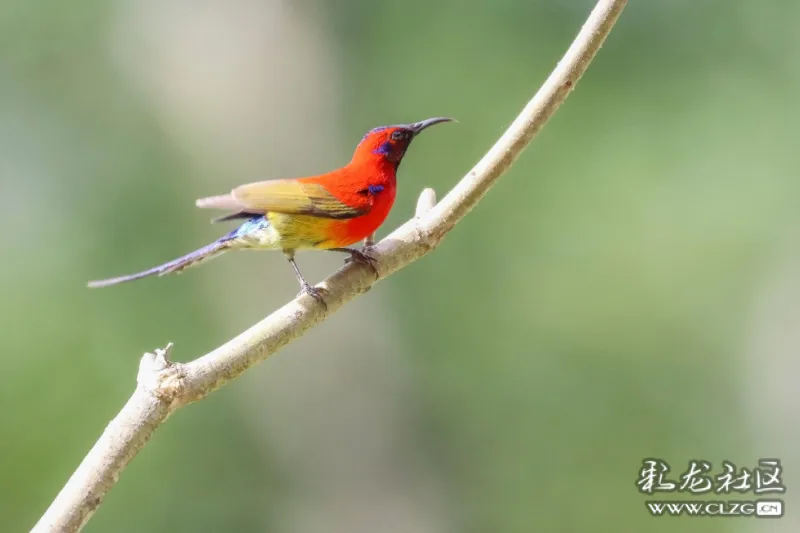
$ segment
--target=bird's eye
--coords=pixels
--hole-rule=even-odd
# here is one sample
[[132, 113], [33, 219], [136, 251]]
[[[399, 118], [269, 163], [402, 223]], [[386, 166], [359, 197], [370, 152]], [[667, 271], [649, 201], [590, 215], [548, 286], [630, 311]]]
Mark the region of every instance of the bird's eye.
[[407, 134], [404, 130], [396, 130], [391, 133], [391, 134], [390, 138], [395, 141], [399, 141], [405, 139]]

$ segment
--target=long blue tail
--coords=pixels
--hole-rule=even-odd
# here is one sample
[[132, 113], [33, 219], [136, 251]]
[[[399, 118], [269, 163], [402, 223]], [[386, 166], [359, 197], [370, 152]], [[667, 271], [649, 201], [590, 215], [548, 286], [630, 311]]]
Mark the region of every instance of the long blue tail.
[[132, 281], [155, 275], [161, 276], [167, 274], [180, 272], [187, 268], [194, 266], [214, 257], [218, 256], [232, 248], [233, 241], [230, 236], [226, 236], [210, 244], [188, 254], [163, 264], [138, 273], [106, 279], [88, 282], [88, 287], [93, 288], [99, 288], [114, 285], [125, 282]]

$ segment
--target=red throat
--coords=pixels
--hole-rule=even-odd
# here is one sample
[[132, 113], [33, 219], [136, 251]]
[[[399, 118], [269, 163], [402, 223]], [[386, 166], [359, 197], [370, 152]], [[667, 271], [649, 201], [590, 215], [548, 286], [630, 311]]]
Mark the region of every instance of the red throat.
[[364, 201], [364, 191], [376, 191], [368, 194], [368, 199], [371, 204], [370, 212], [355, 218], [339, 221], [331, 228], [334, 234], [334, 240], [338, 241], [336, 246], [348, 246], [364, 239], [373, 234], [385, 221], [394, 203], [396, 195], [396, 176], [393, 166], [386, 161], [377, 161], [373, 160], [367, 164], [356, 164], [352, 163], [345, 168], [349, 170], [347, 180], [351, 183], [336, 187], [337, 195], [348, 204], [356, 205]]

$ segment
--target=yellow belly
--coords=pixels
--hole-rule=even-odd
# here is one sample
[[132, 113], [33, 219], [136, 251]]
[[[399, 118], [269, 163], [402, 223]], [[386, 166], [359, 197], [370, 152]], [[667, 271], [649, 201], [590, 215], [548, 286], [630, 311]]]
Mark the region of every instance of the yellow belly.
[[323, 248], [337, 247], [337, 243], [333, 240], [332, 225], [340, 221], [304, 215], [290, 215], [278, 213], [268, 213], [267, 218], [270, 223], [273, 235], [270, 240], [274, 240], [275, 246], [284, 249]]

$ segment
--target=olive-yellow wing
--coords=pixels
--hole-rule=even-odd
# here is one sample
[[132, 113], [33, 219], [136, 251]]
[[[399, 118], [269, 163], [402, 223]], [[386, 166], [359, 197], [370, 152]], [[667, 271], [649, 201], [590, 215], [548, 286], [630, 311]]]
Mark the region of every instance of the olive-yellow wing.
[[197, 200], [196, 205], [202, 208], [213, 208], [237, 210], [237, 212], [216, 220], [228, 220], [272, 212], [277, 213], [310, 215], [324, 218], [347, 219], [363, 215], [369, 211], [369, 203], [356, 207], [345, 204], [329, 192], [320, 184], [296, 180], [270, 180], [247, 184], [236, 188], [228, 195], [209, 197]]

